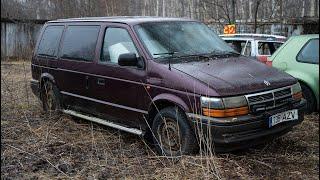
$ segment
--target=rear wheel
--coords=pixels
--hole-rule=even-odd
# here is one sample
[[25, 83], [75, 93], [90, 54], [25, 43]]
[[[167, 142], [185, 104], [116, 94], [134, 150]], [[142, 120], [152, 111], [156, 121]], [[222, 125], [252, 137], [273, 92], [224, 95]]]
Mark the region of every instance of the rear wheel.
[[189, 124], [188, 125], [187, 119], [184, 113], [176, 107], [170, 107], [160, 110], [155, 117], [153, 122], [152, 129], [154, 135], [153, 138], [154, 143], [156, 146], [157, 153], [167, 156], [179, 156], [185, 154], [191, 154], [197, 151], [198, 145], [193, 131]]
[[313, 93], [310, 88], [303, 84], [301, 84], [301, 88], [302, 90], [303, 96], [306, 100], [307, 102], [306, 106], [306, 110], [305, 113], [308, 114], [313, 113], [311, 112], [315, 111], [316, 105], [316, 100], [313, 94]]
[[58, 112], [61, 108], [61, 106], [59, 96], [59, 92], [57, 88], [52, 82], [48, 81], [46, 81], [43, 86], [41, 96], [43, 108], [44, 111], [49, 112]]

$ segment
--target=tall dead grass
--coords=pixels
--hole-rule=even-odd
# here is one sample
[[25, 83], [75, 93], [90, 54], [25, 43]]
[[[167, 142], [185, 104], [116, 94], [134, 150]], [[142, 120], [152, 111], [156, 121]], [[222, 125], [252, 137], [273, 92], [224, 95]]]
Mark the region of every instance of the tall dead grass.
[[[284, 178], [307, 179], [318, 179], [319, 171], [319, 117], [317, 113], [306, 117], [304, 122], [287, 135], [274, 141], [252, 149], [233, 153], [221, 154], [215, 154], [212, 148], [200, 149], [199, 154], [179, 157], [178, 159], [159, 156], [149, 144], [142, 138], [97, 124], [63, 115], [58, 116], [54, 115], [50, 116], [42, 112], [40, 101], [33, 95], [29, 86], [30, 77], [30, 61], [19, 61], [9, 62], [1, 62], [1, 174], [3, 178], [42, 178], [46, 179], [59, 178], [66, 179], [70, 178], [81, 179], [85, 178], [92, 179], [124, 178], [133, 179], [265, 179]], [[210, 142], [210, 139], [203, 139], [203, 143]], [[208, 148], [213, 144], [207, 144]]]

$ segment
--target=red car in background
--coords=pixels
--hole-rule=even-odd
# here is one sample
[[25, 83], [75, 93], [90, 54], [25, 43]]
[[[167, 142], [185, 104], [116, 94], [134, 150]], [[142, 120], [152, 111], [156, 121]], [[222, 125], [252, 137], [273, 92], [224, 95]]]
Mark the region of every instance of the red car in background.
[[282, 36], [275, 35], [261, 34], [233, 34], [229, 35], [218, 35], [223, 39], [234, 49], [243, 55], [248, 56], [255, 57], [260, 61], [264, 63], [266, 63], [267, 59], [267, 57], [271, 56], [276, 50], [278, 48], [286, 41], [286, 37]]

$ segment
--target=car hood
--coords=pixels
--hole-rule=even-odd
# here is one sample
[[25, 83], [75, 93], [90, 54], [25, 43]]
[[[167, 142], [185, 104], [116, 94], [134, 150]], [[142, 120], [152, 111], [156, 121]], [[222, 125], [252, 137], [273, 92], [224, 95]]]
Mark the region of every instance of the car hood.
[[287, 86], [296, 83], [296, 80], [291, 76], [283, 72], [271, 67], [269, 67], [262, 63], [247, 57], [241, 56], [240, 57], [222, 58], [218, 59], [214, 59], [207, 61], [182, 63], [178, 64], [171, 64], [172, 68], [193, 77], [200, 81], [201, 81], [216, 91], [219, 95], [224, 96], [229, 96], [252, 93]]

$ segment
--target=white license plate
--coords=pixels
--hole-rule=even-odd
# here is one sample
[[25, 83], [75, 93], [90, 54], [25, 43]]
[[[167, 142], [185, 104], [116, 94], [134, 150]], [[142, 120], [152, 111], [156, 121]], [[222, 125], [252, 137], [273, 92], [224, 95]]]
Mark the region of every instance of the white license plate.
[[289, 110], [284, 112], [278, 113], [269, 117], [269, 128], [276, 125], [277, 124], [281, 123], [282, 122], [297, 120], [298, 120], [298, 110], [296, 109], [292, 110]]

